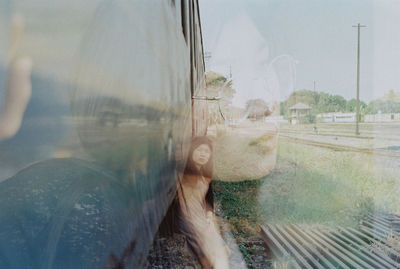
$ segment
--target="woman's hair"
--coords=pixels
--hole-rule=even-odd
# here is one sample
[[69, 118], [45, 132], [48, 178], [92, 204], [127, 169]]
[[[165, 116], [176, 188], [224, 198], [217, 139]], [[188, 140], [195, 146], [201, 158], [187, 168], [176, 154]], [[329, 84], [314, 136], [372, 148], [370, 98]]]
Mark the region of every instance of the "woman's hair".
[[[204, 136], [199, 136], [192, 139], [187, 162], [184, 171], [183, 181], [186, 175], [201, 175], [208, 178], [212, 179], [213, 171], [213, 152], [212, 141], [208, 137]], [[177, 194], [176, 194], [168, 210], [166, 215], [159, 228], [159, 232], [164, 235], [171, 235], [175, 232], [180, 232], [188, 236], [190, 233], [191, 228], [189, 227], [187, 223], [182, 222], [182, 214], [179, 201]], [[199, 171], [195, 165], [193, 158], [193, 153], [196, 148], [203, 144], [209, 145], [211, 151], [211, 155], [209, 160]], [[209, 208], [213, 210], [214, 208], [214, 199], [213, 194], [212, 183], [210, 183], [208, 190], [205, 196], [205, 200]], [[180, 181], [177, 188], [182, 188], [182, 182]]]
[[[212, 179], [213, 173], [213, 149], [212, 142], [208, 137], [204, 136], [197, 136], [192, 139], [190, 148], [186, 165], [184, 171], [184, 175], [190, 175], [188, 174], [197, 175], [201, 175], [208, 178]], [[193, 152], [202, 144], [209, 146], [211, 153], [210, 157], [208, 161], [205, 165], [203, 165], [200, 171], [197, 168], [193, 160]]]
[[[187, 162], [184, 171], [184, 175], [201, 175], [208, 178], [212, 179], [213, 173], [213, 150], [212, 141], [206, 136], [197, 136], [192, 139], [190, 148]], [[210, 157], [207, 163], [201, 167], [200, 172], [195, 164], [193, 160], [193, 153], [199, 146], [204, 144], [209, 146], [211, 153]], [[212, 184], [210, 182], [208, 190], [206, 194], [205, 200], [209, 207], [213, 210], [214, 208], [214, 200]], [[185, 177], [182, 178], [185, 180]], [[179, 183], [182, 184], [182, 182]]]

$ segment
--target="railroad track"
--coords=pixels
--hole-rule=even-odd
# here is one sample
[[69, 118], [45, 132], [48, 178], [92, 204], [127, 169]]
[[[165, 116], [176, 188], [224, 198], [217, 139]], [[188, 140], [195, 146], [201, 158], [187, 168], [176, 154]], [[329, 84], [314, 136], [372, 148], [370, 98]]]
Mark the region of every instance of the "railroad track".
[[288, 135], [287, 135], [280, 133], [278, 137], [286, 139], [292, 142], [308, 145], [326, 148], [331, 149], [336, 151], [355, 152], [362, 153], [371, 154], [389, 157], [398, 158], [400, 157], [400, 152], [398, 152], [382, 149], [378, 149], [364, 148], [345, 145], [342, 145], [330, 143], [315, 141], [308, 139], [299, 138]]
[[274, 257], [282, 257], [291, 258], [291, 268], [298, 268], [320, 269], [325, 268], [342, 268], [346, 269], [361, 268], [375, 269], [379, 268], [400, 268], [400, 256], [398, 243], [400, 236], [400, 217], [391, 215], [369, 215], [363, 219], [358, 229], [337, 227], [338, 228], [303, 226], [294, 224], [288, 225], [265, 225], [261, 226], [261, 235]]
[[349, 138], [368, 139], [374, 139], [377, 137], [373, 136], [367, 136], [363, 135], [358, 136], [350, 134], [345, 134], [341, 132], [336, 132], [338, 133], [332, 132], [318, 132], [318, 133], [310, 131], [306, 131], [286, 130], [280, 130], [280, 133], [286, 134], [303, 135], [309, 135], [328, 136], [342, 137]]
[[320, 131], [317, 133], [313, 131], [303, 130], [296, 130], [282, 129], [281, 128], [280, 133], [290, 135], [288, 134], [301, 135], [316, 135], [320, 136], [341, 137], [347, 138], [366, 139], [383, 139], [393, 141], [400, 141], [400, 137], [386, 136], [382, 136], [381, 134], [377, 134], [374, 132], [370, 132], [370, 134], [366, 136], [364, 131], [364, 135], [355, 135], [349, 132], [337, 131], [330, 131], [328, 132], [324, 131]]

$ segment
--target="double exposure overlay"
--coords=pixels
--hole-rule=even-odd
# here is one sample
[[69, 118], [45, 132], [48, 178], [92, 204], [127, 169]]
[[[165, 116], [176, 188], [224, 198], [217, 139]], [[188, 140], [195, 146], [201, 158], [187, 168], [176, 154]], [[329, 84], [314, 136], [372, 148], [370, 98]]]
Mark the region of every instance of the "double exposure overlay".
[[395, 0], [266, 1], [256, 0], [72, 0], [68, 1], [32, 0], [0, 0], [0, 269], [153, 268], [400, 268], [400, 79], [400, 37], [394, 29], [400, 25], [400, 4]]

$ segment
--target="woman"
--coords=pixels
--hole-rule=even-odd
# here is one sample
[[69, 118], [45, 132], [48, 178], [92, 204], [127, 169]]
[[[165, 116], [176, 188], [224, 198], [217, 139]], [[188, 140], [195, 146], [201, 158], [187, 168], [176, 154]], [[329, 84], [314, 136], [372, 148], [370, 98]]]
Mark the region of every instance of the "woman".
[[212, 154], [212, 143], [210, 139], [204, 136], [193, 138], [190, 149], [187, 162], [183, 174], [179, 178], [177, 186], [177, 196], [170, 208], [167, 218], [173, 218], [175, 229], [184, 235], [190, 248], [198, 258], [203, 268], [229, 268], [229, 251], [222, 238], [213, 211], [213, 195], [211, 185], [213, 165]]

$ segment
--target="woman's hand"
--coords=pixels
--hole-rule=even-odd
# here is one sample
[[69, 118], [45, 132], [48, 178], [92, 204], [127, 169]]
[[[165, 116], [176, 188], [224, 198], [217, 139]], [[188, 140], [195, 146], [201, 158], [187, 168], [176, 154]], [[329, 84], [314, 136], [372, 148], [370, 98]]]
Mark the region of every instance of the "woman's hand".
[[31, 82], [32, 60], [28, 57], [15, 58], [15, 51], [17, 50], [20, 38], [22, 34], [24, 26], [23, 18], [19, 15], [15, 15], [12, 22], [11, 35], [11, 41], [10, 48], [6, 65], [8, 67], [6, 81], [6, 85], [0, 85], [0, 87], [5, 87], [4, 92], [4, 99], [3, 108], [0, 112], [0, 141], [13, 137], [17, 133], [21, 126], [25, 110], [30, 99], [32, 89]]
[[26, 57], [15, 60], [11, 65], [8, 72], [7, 84], [5, 90], [5, 97], [3, 107], [3, 109], [0, 114], [0, 141], [6, 139], [13, 137], [19, 130], [23, 119], [24, 113], [31, 96], [31, 85], [30, 76], [32, 68], [32, 61]]
[[214, 213], [212, 211], [208, 210], [207, 210], [206, 214], [206, 218], [208, 225], [213, 225], [214, 223]]

